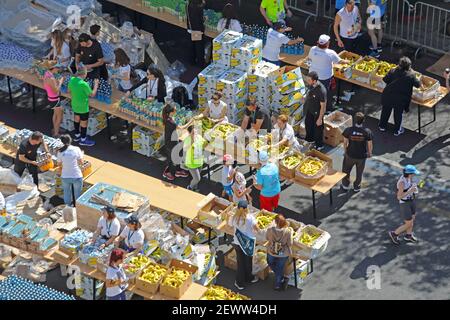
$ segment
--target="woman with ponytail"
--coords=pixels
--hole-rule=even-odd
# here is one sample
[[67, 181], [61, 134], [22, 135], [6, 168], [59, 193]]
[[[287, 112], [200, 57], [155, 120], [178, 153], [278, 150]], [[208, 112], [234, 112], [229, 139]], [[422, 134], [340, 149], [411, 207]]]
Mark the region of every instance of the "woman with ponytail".
[[[83, 179], [83, 175], [80, 167], [83, 162], [83, 152], [77, 147], [71, 145], [72, 141], [70, 135], [65, 134], [60, 137], [61, 142], [63, 143], [63, 147], [59, 149], [57, 156], [58, 166], [61, 177], [65, 204], [68, 206], [72, 205], [75, 206], [75, 200], [82, 194]], [[74, 199], [72, 199], [72, 188], [74, 193]]]
[[[185, 126], [178, 126], [173, 118], [176, 112], [176, 107], [172, 104], [166, 104], [164, 108], [162, 113], [164, 128], [164, 146], [167, 159], [167, 165], [164, 170], [163, 175], [164, 178], [172, 182], [176, 177], [187, 177], [190, 175], [188, 173], [180, 168], [180, 166], [175, 164], [172, 153], [174, 148], [178, 145], [179, 140], [177, 130], [183, 130], [189, 126], [192, 122], [192, 118]], [[181, 155], [179, 158], [182, 159]]]
[[128, 280], [122, 266], [123, 261], [125, 257], [125, 253], [120, 249], [115, 249], [111, 251], [109, 266], [106, 273], [106, 279], [105, 283], [106, 289], [106, 296], [107, 300], [126, 300], [125, 292], [128, 285]]
[[219, 20], [217, 28], [219, 32], [221, 32], [226, 29], [229, 30], [237, 32], [242, 32], [242, 28], [240, 23], [236, 18], [236, 14], [233, 6], [231, 3], [227, 3], [224, 7], [222, 14], [223, 18]]

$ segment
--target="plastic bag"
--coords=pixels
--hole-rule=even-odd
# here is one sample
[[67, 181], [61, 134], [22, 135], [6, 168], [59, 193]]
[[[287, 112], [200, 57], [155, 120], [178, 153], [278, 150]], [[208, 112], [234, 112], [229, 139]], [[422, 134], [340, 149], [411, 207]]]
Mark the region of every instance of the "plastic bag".
[[21, 179], [17, 173], [14, 170], [5, 168], [0, 168], [0, 180], [2, 184], [7, 184], [16, 185], [16, 186], [20, 184], [21, 180]]
[[37, 188], [37, 186], [33, 185], [33, 187], [29, 190], [19, 192], [14, 194], [10, 196], [5, 199], [6, 205], [6, 211], [12, 214], [16, 214], [17, 213], [16, 209], [19, 202], [31, 199], [35, 197], [39, 196], [39, 192]]
[[168, 76], [172, 79], [178, 80], [179, 81], [182, 74], [187, 71], [187, 70], [184, 64], [177, 60], [176, 61], [172, 63], [166, 71], [167, 76]]

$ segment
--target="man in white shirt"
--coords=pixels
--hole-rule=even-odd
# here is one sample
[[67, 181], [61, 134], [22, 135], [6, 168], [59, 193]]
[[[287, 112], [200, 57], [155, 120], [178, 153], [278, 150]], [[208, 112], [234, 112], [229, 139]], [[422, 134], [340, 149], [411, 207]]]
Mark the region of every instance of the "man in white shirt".
[[361, 29], [361, 18], [358, 7], [355, 4], [355, 0], [345, 0], [345, 6], [341, 9], [340, 9], [336, 15], [334, 23], [334, 31], [339, 47], [351, 52], [355, 52], [358, 42], [358, 36]]
[[5, 198], [4, 197], [2, 193], [0, 191], [0, 215], [3, 212], [6, 206]]
[[263, 49], [263, 60], [274, 64], [280, 66], [279, 56], [282, 45], [293, 45], [304, 41], [304, 39], [300, 37], [292, 40], [287, 37], [284, 33], [292, 30], [292, 28], [286, 26], [284, 22], [277, 22], [273, 24], [273, 28], [269, 28], [267, 35], [266, 43]]
[[[323, 34], [318, 38], [317, 46], [313, 46], [309, 52], [310, 66], [309, 72], [313, 71], [317, 73], [319, 77], [319, 81], [324, 85], [327, 91], [328, 95], [330, 94], [330, 86], [333, 75], [333, 63], [348, 63], [348, 61], [340, 58], [337, 53], [333, 50], [329, 49], [330, 41], [330, 36]], [[331, 102], [331, 100], [328, 96], [327, 102]]]

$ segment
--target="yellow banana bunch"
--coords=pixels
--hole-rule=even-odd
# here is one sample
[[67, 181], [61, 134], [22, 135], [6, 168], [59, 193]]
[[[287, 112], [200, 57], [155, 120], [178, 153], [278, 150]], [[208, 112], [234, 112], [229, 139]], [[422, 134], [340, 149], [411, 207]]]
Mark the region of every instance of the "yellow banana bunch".
[[164, 279], [162, 283], [163, 284], [171, 287], [176, 288], [180, 287], [188, 278], [191, 274], [188, 271], [180, 269], [172, 268], [171, 272]]
[[248, 300], [248, 298], [242, 295], [235, 293], [230, 290], [220, 286], [212, 285], [214, 286], [210, 286], [204, 295], [201, 299], [204, 300]]
[[266, 212], [261, 212], [257, 214], [256, 219], [259, 228], [261, 229], [265, 229], [272, 223], [276, 216], [275, 214], [265, 213]]
[[366, 73], [370, 73], [374, 71], [376, 68], [378, 64], [376, 60], [370, 59], [371, 60], [364, 59], [355, 65], [355, 69], [362, 72]]
[[214, 123], [211, 119], [207, 118], [204, 118], [200, 121], [202, 121], [202, 131], [204, 132], [212, 128], [213, 128], [214, 124]]
[[138, 272], [140, 270], [147, 264], [150, 262], [150, 261], [148, 257], [142, 255], [138, 255], [130, 259], [130, 261], [125, 265], [125, 269], [126, 273], [130, 274], [134, 274]]
[[217, 126], [216, 126], [211, 134], [211, 138], [218, 138], [222, 140], [226, 139], [229, 135], [236, 131], [236, 127], [234, 125], [225, 123]]
[[312, 246], [316, 240], [320, 237], [320, 234], [318, 233], [314, 233], [312, 234], [307, 232], [303, 232], [299, 239], [298, 238], [299, 242], [300, 242], [308, 246]]
[[250, 142], [250, 146], [255, 150], [260, 151], [264, 148], [263, 147], [267, 146], [264, 141], [263, 141], [259, 139], [255, 139]]
[[324, 166], [325, 162], [317, 158], [308, 158], [302, 162], [297, 168], [298, 171], [305, 175], [309, 176], [313, 176], [317, 174]]
[[284, 145], [282, 145], [277, 148], [270, 148], [268, 152], [270, 156], [274, 154], [277, 155], [282, 155], [286, 152], [289, 151], [289, 147]]
[[397, 67], [397, 65], [388, 63], [388, 62], [383, 61], [379, 63], [378, 66], [376, 74], [377, 76], [382, 77], [386, 76], [388, 72], [392, 69]]
[[140, 277], [140, 279], [141, 279], [154, 284], [159, 283], [162, 277], [166, 274], [167, 270], [168, 269], [153, 263], [152, 263], [144, 270], [143, 271]]
[[303, 158], [301, 155], [297, 154], [295, 155], [289, 156], [283, 159], [282, 162], [283, 166], [284, 166], [289, 169], [293, 169], [298, 166]]

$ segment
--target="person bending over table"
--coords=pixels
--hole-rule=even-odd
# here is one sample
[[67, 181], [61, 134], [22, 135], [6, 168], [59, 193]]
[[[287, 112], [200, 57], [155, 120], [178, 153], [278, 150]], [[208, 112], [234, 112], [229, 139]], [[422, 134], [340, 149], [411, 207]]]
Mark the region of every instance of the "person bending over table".
[[129, 253], [139, 252], [143, 247], [144, 242], [145, 238], [145, 234], [141, 228], [141, 224], [136, 216], [132, 215], [129, 218], [125, 219], [126, 225], [119, 237], [119, 247]]
[[75, 61], [78, 66], [81, 63], [86, 67], [87, 71], [87, 79], [100, 79], [102, 76], [101, 68], [105, 63], [102, 49], [98, 41], [94, 42], [88, 34], [82, 33], [79, 37], [79, 45], [76, 51]]
[[289, 117], [283, 114], [278, 117], [278, 118], [273, 130], [272, 131], [272, 142], [275, 142], [272, 147], [278, 147], [282, 145], [287, 145], [291, 147], [295, 150], [300, 151], [300, 145], [296, 137], [295, 138], [295, 133], [293, 127], [288, 123]]
[[114, 49], [115, 60], [114, 67], [117, 73], [111, 76], [112, 79], [118, 79], [118, 87], [119, 91], [123, 92], [127, 92], [132, 88], [131, 75], [131, 70], [130, 59], [123, 49], [119, 48]]
[[217, 92], [213, 94], [212, 98], [213, 99], [208, 102], [208, 106], [207, 107], [203, 113], [204, 116], [207, 117], [211, 118], [215, 123], [222, 122], [228, 122], [227, 114], [228, 112], [227, 104], [225, 102], [221, 101], [222, 95], [222, 94], [223, 93]]
[[284, 45], [292, 45], [303, 42], [305, 40], [302, 38], [298, 38], [292, 40], [283, 33], [293, 30], [287, 27], [283, 22], [274, 22], [273, 27], [268, 29], [266, 43], [263, 49], [263, 60], [274, 64], [278, 66], [281, 66], [279, 55], [280, 55], [281, 47]]
[[272, 125], [271, 121], [270, 116], [266, 110], [262, 110], [257, 104], [256, 99], [248, 99], [246, 105], [247, 105], [241, 125], [241, 129], [245, 131], [252, 129], [259, 133], [260, 130], [265, 130], [270, 133]]
[[98, 239], [104, 241], [104, 243], [100, 245], [101, 249], [108, 246], [113, 243], [120, 233], [121, 226], [119, 221], [115, 214], [115, 209], [109, 206], [102, 207], [102, 216], [98, 221], [97, 228], [92, 238], [91, 243], [95, 243]]
[[265, 151], [261, 151], [259, 154], [259, 159], [261, 166], [257, 171], [256, 177], [253, 176], [254, 183], [254, 187], [258, 190], [260, 190], [260, 208], [272, 212], [276, 210], [278, 206], [281, 189], [278, 166], [276, 164], [269, 162], [269, 154]]
[[164, 102], [167, 95], [166, 86], [164, 76], [160, 70], [154, 67], [150, 66], [147, 71], [147, 77], [143, 78], [142, 80], [133, 86], [131, 88], [127, 93], [127, 97], [136, 89], [144, 85], [145, 85], [145, 91], [144, 98], [148, 100], [152, 100], [156, 99], [159, 102]]
[[[99, 46], [102, 51], [102, 56], [104, 56], [102, 47], [98, 39], [100, 35], [101, 28], [102, 27], [96, 24], [95, 24], [90, 26], [90, 29], [91, 39], [95, 46]], [[108, 69], [107, 71], [106, 63], [103, 63], [100, 67], [99, 71], [100, 73], [100, 78], [103, 79], [108, 80], [109, 78]]]
[[106, 279], [105, 283], [106, 289], [106, 300], [126, 300], [125, 292], [128, 286], [128, 280], [122, 265], [124, 258], [124, 252], [119, 249], [114, 249], [111, 253], [110, 257], [109, 266], [106, 273]]
[[16, 156], [14, 168], [14, 171], [21, 177], [25, 169], [28, 169], [28, 171], [32, 176], [34, 183], [37, 187], [39, 182], [38, 177], [38, 172], [37, 153], [38, 149], [42, 146], [45, 152], [49, 154], [49, 150], [43, 139], [43, 135], [40, 131], [36, 131], [28, 138], [23, 140], [20, 144]]
[[68, 92], [71, 97], [71, 104], [74, 115], [74, 137], [73, 141], [77, 142], [81, 145], [86, 146], [94, 146], [95, 142], [87, 138], [87, 130], [89, 115], [89, 97], [94, 97], [97, 92], [99, 84], [99, 79], [94, 79], [94, 87], [92, 90], [89, 85], [85, 80], [87, 76], [87, 68], [81, 64], [77, 66], [77, 73], [75, 77], [71, 77], [68, 86]]
[[68, 43], [64, 39], [64, 33], [60, 30], [54, 30], [51, 34], [51, 49], [49, 53], [45, 58], [48, 59], [57, 60], [57, 62], [67, 68], [69, 64], [71, 56], [70, 48]]

